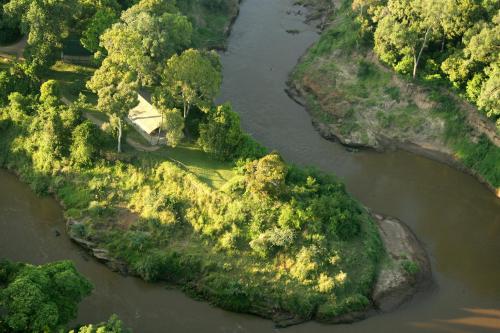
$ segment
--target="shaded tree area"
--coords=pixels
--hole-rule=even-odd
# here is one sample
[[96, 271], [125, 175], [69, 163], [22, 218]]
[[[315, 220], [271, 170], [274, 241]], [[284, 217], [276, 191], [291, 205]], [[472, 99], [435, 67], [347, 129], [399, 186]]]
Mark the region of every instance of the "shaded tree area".
[[47, 332], [56, 331], [62, 328], [72, 319], [76, 318], [78, 303], [85, 297], [89, 295], [93, 286], [82, 276], [77, 272], [73, 264], [69, 261], [55, 262], [39, 266], [35, 266], [19, 263], [14, 263], [6, 261], [0, 261], [0, 310], [0, 332]]
[[[79, 273], [71, 261], [61, 261], [44, 264], [39, 266], [5, 260], [0, 260], [0, 332], [27, 332], [31, 333], [64, 332], [68, 322], [76, 318], [79, 303], [92, 292], [93, 287], [88, 280]], [[108, 321], [95, 325], [89, 324], [70, 331], [70, 333], [130, 333], [131, 331], [125, 328], [123, 323], [116, 315], [112, 315]]]
[[427, 0], [354, 0], [352, 5], [365, 34], [373, 37], [374, 49], [381, 60], [390, 65], [398, 72], [431, 81], [440, 82], [448, 81], [489, 117], [496, 122], [500, 116], [500, 108], [498, 102], [500, 98], [500, 87], [498, 77], [498, 69], [500, 65], [500, 5], [498, 1], [482, 0], [441, 0], [437, 1]]

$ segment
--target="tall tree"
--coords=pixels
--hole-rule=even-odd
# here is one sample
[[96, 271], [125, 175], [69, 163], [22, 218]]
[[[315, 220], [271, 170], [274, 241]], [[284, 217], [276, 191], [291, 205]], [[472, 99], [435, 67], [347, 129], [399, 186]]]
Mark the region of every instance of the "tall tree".
[[419, 64], [422, 58], [424, 51], [427, 47], [430, 41], [434, 39], [441, 33], [440, 22], [442, 15], [442, 6], [445, 0], [389, 0], [382, 17], [378, 23], [375, 33], [375, 52], [379, 55], [381, 59], [390, 64], [397, 70], [401, 72], [411, 72], [414, 78], [416, 77]]
[[12, 17], [20, 19], [22, 32], [28, 33], [28, 40], [25, 55], [28, 61], [36, 68], [38, 73], [45, 71], [55, 62], [59, 51], [62, 47], [62, 42], [68, 35], [73, 16], [78, 11], [79, 5], [78, 0], [12, 0], [4, 6], [5, 12]]
[[123, 13], [120, 22], [114, 25], [102, 35], [101, 44], [105, 49], [114, 62], [126, 63], [130, 68], [137, 73], [142, 85], [150, 85], [158, 82], [159, 77], [158, 73], [164, 62], [177, 52], [181, 51], [191, 44], [192, 26], [188, 19], [176, 12], [175, 8], [170, 1], [148, 0], [143, 0]]
[[237, 153], [238, 147], [241, 143], [243, 139], [243, 133], [240, 126], [240, 120], [239, 115], [232, 110], [232, 106], [228, 103], [216, 107], [214, 111], [210, 112], [207, 123], [200, 125], [200, 136], [198, 142], [204, 151], [211, 154], [221, 160], [229, 160]]
[[110, 118], [118, 133], [117, 151], [121, 153], [121, 145], [123, 122], [129, 111], [139, 103], [137, 91], [139, 83], [136, 74], [125, 65], [118, 63], [114, 63], [111, 58], [106, 58], [100, 68], [95, 72], [93, 76], [87, 84], [88, 88], [95, 92], [98, 96], [98, 109], [106, 113]]
[[219, 92], [222, 81], [221, 66], [219, 57], [216, 52], [204, 52], [193, 49], [188, 49], [180, 55], [175, 55], [167, 61], [163, 74], [160, 91], [174, 99], [178, 103], [183, 105], [183, 117], [186, 119], [192, 106], [194, 105], [203, 111], [208, 112], [215, 98]]
[[108, 29], [116, 22], [118, 21], [118, 15], [112, 8], [104, 7], [105, 8], [98, 9], [94, 15], [89, 21], [87, 25], [87, 28], [83, 31], [81, 41], [82, 45], [88, 50], [93, 53], [99, 52], [96, 56], [97, 59], [101, 58], [105, 49], [100, 46], [100, 38], [103, 33]]
[[162, 111], [163, 122], [162, 127], [166, 132], [165, 136], [168, 144], [172, 147], [176, 147], [181, 141], [184, 136], [183, 132], [185, 124], [182, 115], [178, 109], [172, 108], [174, 109], [166, 109]]

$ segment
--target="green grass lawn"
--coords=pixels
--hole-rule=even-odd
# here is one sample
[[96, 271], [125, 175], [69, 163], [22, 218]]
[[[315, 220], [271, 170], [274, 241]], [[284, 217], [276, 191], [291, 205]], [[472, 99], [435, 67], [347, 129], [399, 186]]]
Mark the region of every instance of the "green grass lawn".
[[71, 101], [73, 101], [77, 99], [80, 93], [83, 93], [88, 99], [90, 103], [94, 104], [98, 101], [96, 95], [86, 88], [86, 83], [91, 77], [95, 69], [91, 67], [71, 64], [61, 62], [57, 62], [51, 69], [46, 78], [56, 80], [59, 84], [61, 90], [61, 94]]
[[166, 160], [174, 161], [175, 162], [194, 174], [201, 180], [214, 188], [218, 189], [222, 186], [235, 175], [232, 163], [218, 161], [212, 158], [192, 143], [182, 143], [182, 144], [174, 148], [163, 146], [158, 150], [153, 152], [137, 152], [136, 154], [142, 158], [140, 159], [148, 160], [154, 163], [160, 163]]

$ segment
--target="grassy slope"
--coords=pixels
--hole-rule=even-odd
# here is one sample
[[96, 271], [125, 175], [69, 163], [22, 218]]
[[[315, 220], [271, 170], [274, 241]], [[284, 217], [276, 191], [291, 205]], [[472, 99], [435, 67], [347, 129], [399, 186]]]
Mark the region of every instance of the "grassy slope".
[[290, 82], [304, 92], [308, 107], [314, 119], [344, 142], [375, 147], [382, 147], [387, 139], [400, 143], [409, 142], [451, 155], [495, 189], [500, 189], [500, 148], [494, 145], [484, 136], [479, 134], [468, 124], [464, 108], [442, 87], [433, 87], [421, 82], [411, 82], [382, 66], [368, 48], [361, 46], [362, 42], [359, 38], [358, 27], [349, 8], [344, 7], [332, 20], [331, 27], [324, 31], [319, 41], [311, 47], [293, 72]]

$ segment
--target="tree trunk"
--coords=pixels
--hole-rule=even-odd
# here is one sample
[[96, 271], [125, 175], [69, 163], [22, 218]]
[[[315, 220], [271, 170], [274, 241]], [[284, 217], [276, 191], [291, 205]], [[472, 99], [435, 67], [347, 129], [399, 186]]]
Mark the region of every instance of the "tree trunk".
[[159, 145], [160, 141], [161, 130], [163, 127], [164, 118], [163, 117], [163, 111], [161, 114], [161, 119], [160, 126], [158, 130], [157, 144]]
[[421, 47], [417, 57], [414, 53], [414, 62], [413, 75], [413, 79], [415, 79], [416, 78], [417, 68], [422, 54], [424, 49], [425, 48], [429, 33], [430, 33], [431, 27], [429, 27], [426, 32], [424, 38], [424, 40]]
[[190, 107], [189, 103], [184, 103], [184, 125], [185, 123], [184, 129], [184, 133], [186, 138], [189, 139], [190, 137], [190, 133], [187, 124], [187, 117], [189, 113]]
[[121, 153], [121, 145], [122, 131], [122, 127], [121, 120], [118, 116], [118, 145], [117, 149], [118, 153]]

